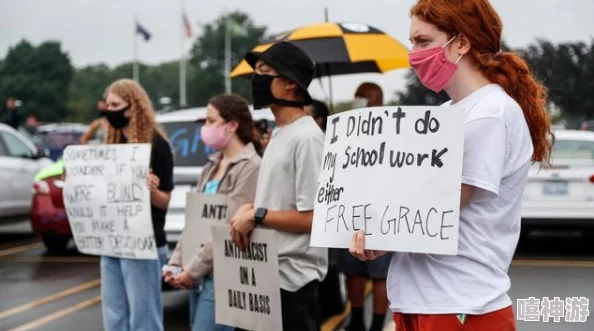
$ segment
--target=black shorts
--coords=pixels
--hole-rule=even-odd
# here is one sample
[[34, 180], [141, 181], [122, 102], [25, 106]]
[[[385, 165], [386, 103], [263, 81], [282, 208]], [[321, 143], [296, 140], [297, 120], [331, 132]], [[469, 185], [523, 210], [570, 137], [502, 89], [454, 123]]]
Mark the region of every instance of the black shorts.
[[368, 261], [361, 261], [355, 257], [346, 249], [342, 250], [340, 259], [338, 265], [338, 270], [348, 276], [362, 276], [372, 280], [386, 280], [393, 253], [390, 252], [374, 260]]
[[[295, 292], [292, 292], [281, 289], [281, 302], [283, 331], [320, 331], [320, 316], [318, 299], [319, 285], [319, 281], [312, 281], [300, 289]], [[235, 331], [248, 331], [240, 328], [235, 328]]]
[[319, 281], [312, 281], [300, 289], [295, 292], [292, 292], [281, 289], [282, 318], [283, 326], [283, 331], [319, 331], [320, 326], [319, 321], [320, 308], [318, 295], [319, 291]]

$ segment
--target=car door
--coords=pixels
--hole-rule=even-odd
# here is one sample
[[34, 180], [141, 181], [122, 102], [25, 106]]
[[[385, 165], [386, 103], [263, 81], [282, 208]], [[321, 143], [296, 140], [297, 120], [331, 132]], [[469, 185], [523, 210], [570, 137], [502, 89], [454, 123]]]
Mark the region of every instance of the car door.
[[38, 160], [35, 159], [35, 152], [30, 146], [14, 133], [7, 131], [0, 131], [0, 138], [3, 148], [3, 154], [0, 161], [0, 171], [2, 174], [2, 186], [0, 189], [2, 198], [1, 203], [4, 216], [9, 216], [24, 215], [29, 213], [30, 209], [32, 194], [32, 187], [35, 174], [39, 171]]

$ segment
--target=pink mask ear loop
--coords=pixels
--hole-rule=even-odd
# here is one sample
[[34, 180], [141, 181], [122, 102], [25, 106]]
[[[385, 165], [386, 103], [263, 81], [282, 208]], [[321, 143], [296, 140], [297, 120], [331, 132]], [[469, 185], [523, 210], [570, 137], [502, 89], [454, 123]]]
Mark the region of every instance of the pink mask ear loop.
[[[453, 37], [441, 48], [443, 48], [447, 47], [450, 43], [458, 37], [458, 35], [457, 35]], [[454, 64], [458, 64], [459, 60], [461, 59], [463, 55], [461, 53], [460, 55], [456, 61], [455, 60]]]
[[447, 47], [450, 43], [458, 37], [458, 35], [457, 35], [453, 37], [449, 40], [449, 41], [445, 43], [442, 47], [443, 48]]

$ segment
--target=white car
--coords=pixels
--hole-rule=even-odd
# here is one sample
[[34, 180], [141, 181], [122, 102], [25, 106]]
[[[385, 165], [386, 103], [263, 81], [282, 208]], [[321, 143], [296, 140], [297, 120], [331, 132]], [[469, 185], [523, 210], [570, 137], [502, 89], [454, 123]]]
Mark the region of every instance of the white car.
[[533, 224], [539, 225], [566, 226], [594, 225], [594, 132], [586, 131], [560, 130], [555, 132], [555, 142], [553, 146], [551, 163], [550, 167], [535, 164], [530, 170], [523, 200], [523, 223], [528, 225]]
[[[186, 193], [195, 188], [203, 167], [207, 160], [207, 155], [213, 151], [202, 143], [200, 132], [202, 125], [206, 118], [206, 107], [181, 110], [158, 114], [157, 120], [166, 132], [174, 153], [174, 189], [171, 193], [171, 198], [166, 218], [165, 229], [168, 242], [173, 244], [177, 242], [185, 225], [185, 215]], [[255, 121], [264, 119], [268, 121], [271, 129], [274, 125], [274, 116], [269, 109], [252, 111], [252, 116]]]
[[32, 189], [35, 175], [43, 168], [53, 163], [45, 154], [42, 150], [38, 150], [24, 135], [7, 125], [0, 123], [0, 218], [5, 220], [9, 219], [28, 218], [30, 212], [33, 193]]

